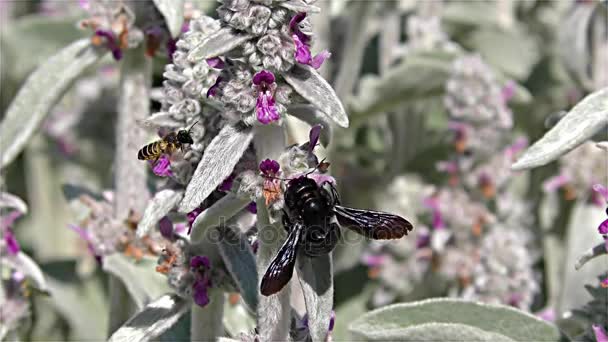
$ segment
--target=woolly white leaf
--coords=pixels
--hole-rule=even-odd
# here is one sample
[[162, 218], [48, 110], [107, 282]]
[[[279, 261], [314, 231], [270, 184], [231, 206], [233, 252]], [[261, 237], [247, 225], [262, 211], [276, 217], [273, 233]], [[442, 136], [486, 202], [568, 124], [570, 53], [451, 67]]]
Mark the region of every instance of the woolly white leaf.
[[223, 337], [219, 337], [218, 342], [240, 342], [241, 340], [232, 339], [232, 338]]
[[28, 209], [26, 204], [23, 200], [16, 196], [6, 192], [0, 192], [0, 208], [10, 208], [15, 209], [24, 214], [26, 214]]
[[170, 292], [167, 282], [166, 277], [155, 271], [155, 267], [157, 263], [155, 259], [148, 258], [144, 258], [139, 261], [132, 260], [120, 253], [116, 253], [103, 258], [103, 269], [121, 280], [126, 287], [138, 308], [141, 308], [154, 299], [167, 292]]
[[252, 315], [251, 311], [247, 309], [245, 305], [240, 302], [235, 305], [231, 304], [228, 300], [224, 305], [224, 313], [223, 322], [226, 332], [231, 336], [237, 336], [241, 333], [252, 331], [256, 328], [255, 314]]
[[225, 227], [218, 227], [220, 234], [219, 247], [219, 251], [228, 270], [238, 287], [241, 295], [244, 301], [253, 312], [256, 312], [258, 303], [258, 278], [255, 257], [247, 239], [241, 232], [224, 226]]
[[[349, 328], [356, 338], [370, 340], [443, 340], [447, 339], [457, 341], [479, 340], [475, 336], [479, 335], [482, 340], [492, 341], [498, 339], [506, 341], [559, 341], [560, 337], [558, 329], [554, 326], [530, 314], [508, 306], [484, 304], [455, 299], [430, 299], [412, 303], [392, 305], [369, 312], [353, 322]], [[449, 337], [442, 334], [445, 327], [450, 329]], [[452, 324], [463, 329], [451, 329]]]
[[349, 123], [348, 117], [343, 105], [331, 86], [314, 68], [306, 65], [295, 65], [291, 71], [283, 75], [285, 79], [294, 89], [298, 93], [316, 107], [323, 112], [337, 124], [342, 127], [348, 127]]
[[315, 257], [313, 258], [298, 258], [298, 265], [300, 282], [304, 296], [308, 318], [308, 327], [313, 341], [325, 341], [327, 336], [333, 305], [333, 278], [331, 254]]
[[184, 0], [154, 0], [154, 4], [165, 19], [166, 24], [172, 37], [175, 38], [180, 35], [184, 18], [184, 12], [183, 14], [184, 4]]
[[[291, 320], [290, 291], [290, 286], [286, 285], [282, 290], [275, 294], [270, 296], [260, 296], [257, 315], [259, 336], [262, 341], [286, 341], [288, 337]], [[258, 236], [262, 237], [267, 236], [273, 237], [273, 239], [259, 239], [259, 245], [257, 255], [257, 268], [260, 283], [270, 263], [276, 255], [284, 240], [285, 236], [285, 232], [283, 228], [280, 224], [271, 224], [264, 199], [257, 200], [257, 216]]]
[[330, 143], [333, 129], [329, 122], [329, 117], [322, 112], [318, 110], [312, 105], [299, 104], [297, 105], [293, 105], [288, 108], [288, 113], [293, 116], [307, 123], [312, 126], [320, 123], [323, 127], [320, 137], [320, 141], [326, 148]]
[[219, 185], [231, 174], [235, 166], [248, 147], [253, 135], [252, 130], [248, 127], [236, 127], [228, 125], [222, 129], [218, 135], [214, 138], [204, 152], [202, 160], [199, 163], [190, 182], [187, 187], [184, 197], [179, 209], [182, 212], [189, 212], [196, 208]]
[[285, 129], [283, 126], [269, 125], [255, 126], [254, 144], [257, 157], [260, 161], [268, 158], [277, 160], [283, 151], [286, 144]]
[[2, 259], [2, 263], [5, 263], [12, 268], [16, 269], [27, 277], [33, 280], [36, 288], [37, 289], [43, 292], [48, 292], [48, 286], [45, 277], [40, 268], [38, 264], [30, 257], [26, 254], [22, 252], [18, 252], [18, 254], [14, 256], [10, 256]]
[[61, 97], [75, 79], [88, 67], [94, 64], [103, 55], [92, 47], [89, 39], [82, 39], [71, 44], [49, 59], [29, 76], [11, 103], [6, 112], [3, 120], [0, 124], [0, 134], [3, 142], [0, 146], [0, 153], [1, 159], [0, 168], [4, 168], [16, 158], [39, 127], [51, 108]]
[[540, 139], [527, 149], [517, 162], [512, 165], [512, 170], [524, 170], [544, 165], [567, 153], [582, 143], [589, 139], [596, 133], [608, 124], [608, 88], [604, 88], [587, 96], [582, 100], [548, 132]]
[[140, 125], [149, 128], [153, 127], [156, 128], [160, 127], [175, 128], [179, 128], [182, 124], [174, 119], [170, 113], [166, 112], [159, 112], [153, 114], [149, 117], [142, 121]]
[[112, 342], [126, 342], [149, 341], [154, 339], [173, 326], [179, 319], [189, 308], [189, 302], [175, 295], [165, 295], [147, 305], [144, 309], [130, 319], [108, 339]]
[[218, 226], [232, 217], [242, 209], [245, 208], [250, 201], [248, 200], [236, 197], [233, 193], [228, 193], [210, 207], [206, 209], [200, 214], [197, 217], [193, 223], [190, 237], [193, 244], [200, 242], [203, 239], [205, 232], [209, 227]]
[[320, 8], [316, 6], [310, 5], [305, 2], [302, 0], [288, 0], [283, 2], [282, 1], [279, 5], [295, 12], [320, 13]]
[[219, 30], [207, 38], [198, 46], [191, 50], [187, 59], [194, 63], [204, 59], [215, 57], [222, 55], [241, 45], [253, 37], [252, 35], [238, 32], [228, 27], [226, 27]]
[[171, 210], [177, 206], [182, 197], [183, 192], [170, 189], [165, 189], [156, 193], [153, 199], [149, 202], [139, 223], [137, 229], [137, 236], [140, 238], [149, 233], [157, 224], [159, 220], [168, 214]]

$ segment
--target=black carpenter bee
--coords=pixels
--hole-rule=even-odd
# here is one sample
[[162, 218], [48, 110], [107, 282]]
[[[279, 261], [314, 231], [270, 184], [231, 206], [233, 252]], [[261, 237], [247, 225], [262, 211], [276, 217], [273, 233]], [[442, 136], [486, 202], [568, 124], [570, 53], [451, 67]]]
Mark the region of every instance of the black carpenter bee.
[[183, 144], [192, 144], [193, 140], [190, 132], [194, 126], [199, 121], [197, 121], [187, 130], [180, 130], [176, 132], [170, 132], [160, 139], [146, 145], [138, 151], [138, 160], [152, 160], [156, 161], [164, 154], [170, 155], [178, 149], [183, 149]]
[[371, 239], [398, 239], [409, 233], [413, 228], [412, 224], [400, 216], [378, 211], [357, 209], [341, 206], [336, 189], [331, 183], [325, 183], [330, 188], [321, 187], [311, 178], [303, 176], [289, 181], [285, 194], [285, 209], [282, 216], [283, 224], [288, 233], [287, 238], [275, 257], [270, 264], [261, 282], [260, 290], [263, 295], [268, 296], [280, 291], [291, 279], [297, 255], [300, 249], [306, 257], [314, 257], [332, 252], [341, 235], [339, 226], [343, 226]]

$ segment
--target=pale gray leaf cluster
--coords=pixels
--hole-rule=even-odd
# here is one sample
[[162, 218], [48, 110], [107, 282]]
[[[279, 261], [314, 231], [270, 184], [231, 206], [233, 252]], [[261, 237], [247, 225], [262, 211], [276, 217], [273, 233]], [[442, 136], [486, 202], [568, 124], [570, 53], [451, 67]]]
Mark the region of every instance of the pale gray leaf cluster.
[[176, 207], [182, 198], [183, 192], [171, 189], [163, 189], [165, 190], [158, 191], [149, 202], [139, 223], [137, 229], [137, 236], [142, 237], [149, 233], [158, 223], [158, 221], [168, 214], [172, 209]]
[[126, 342], [149, 341], [154, 340], [164, 332], [171, 328], [189, 308], [189, 302], [175, 295], [164, 295], [146, 306], [138, 313], [130, 319], [109, 338], [109, 341], [116, 342]]
[[392, 305], [369, 312], [353, 322], [349, 329], [356, 339], [361, 339], [371, 341], [392, 340], [413, 341], [433, 341], [440, 340], [463, 341], [477, 340], [486, 341], [559, 341], [560, 337], [558, 329], [554, 326], [528, 313], [507, 306], [483, 304], [456, 299], [430, 299], [412, 303]]
[[178, 209], [182, 212], [187, 212], [191, 211], [201, 204], [218, 185], [231, 174], [235, 166], [249, 145], [253, 136], [252, 129], [245, 127], [237, 127], [229, 125], [223, 128], [206, 149], [201, 160], [198, 165], [190, 182], [187, 187], [184, 197]]
[[14, 160], [37, 130], [52, 107], [61, 97], [75, 79], [104, 55], [91, 46], [90, 40], [82, 39], [71, 44], [49, 59], [30, 75], [13, 100], [6, 112], [3, 120], [0, 124], [0, 136], [2, 136], [2, 144], [0, 144], [1, 168], [5, 167]]
[[286, 0], [288, 1], [281, 2], [280, 5], [285, 8], [291, 10], [295, 12], [305, 12], [316, 13], [320, 12], [320, 8], [316, 6], [308, 4], [308, 3], [302, 0]]
[[589, 139], [608, 124], [608, 88], [604, 88], [589, 95], [582, 100], [575, 106], [548, 132], [540, 139], [527, 149], [517, 162], [512, 165], [512, 170], [525, 170], [544, 165], [567, 153]]

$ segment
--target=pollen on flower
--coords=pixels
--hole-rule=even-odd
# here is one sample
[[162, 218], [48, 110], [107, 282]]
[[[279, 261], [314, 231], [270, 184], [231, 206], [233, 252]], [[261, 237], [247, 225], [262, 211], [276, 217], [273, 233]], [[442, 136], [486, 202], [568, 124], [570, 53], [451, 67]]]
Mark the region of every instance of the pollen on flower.
[[280, 180], [275, 178], [279, 174], [280, 166], [278, 162], [274, 160], [266, 159], [260, 163], [259, 168], [264, 178], [263, 189], [263, 195], [265, 199], [265, 203], [267, 206], [276, 201], [280, 198], [282, 194], [282, 190]]

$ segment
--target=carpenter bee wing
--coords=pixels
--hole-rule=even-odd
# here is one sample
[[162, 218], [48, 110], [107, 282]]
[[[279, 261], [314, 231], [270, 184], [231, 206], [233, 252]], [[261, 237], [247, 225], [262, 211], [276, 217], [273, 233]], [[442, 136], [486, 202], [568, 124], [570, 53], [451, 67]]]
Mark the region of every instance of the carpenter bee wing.
[[340, 225], [350, 229], [366, 237], [374, 239], [398, 239], [408, 234], [413, 228], [412, 224], [405, 219], [399, 216], [384, 212], [368, 210], [357, 209], [346, 207], [339, 205], [335, 205], [333, 210]]
[[288, 283], [292, 276], [302, 231], [302, 224], [298, 222], [290, 227], [290, 231], [286, 240], [271, 263], [262, 279], [260, 290], [263, 295], [269, 296], [279, 291]]

